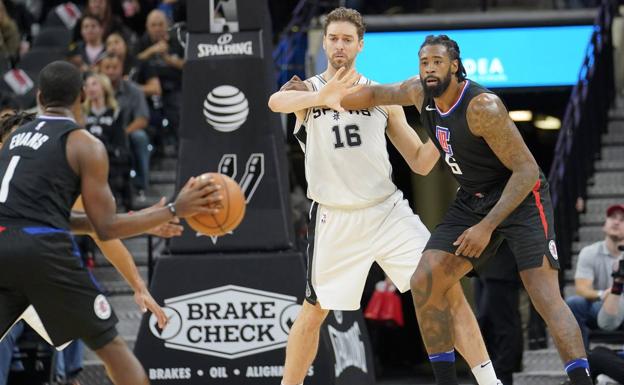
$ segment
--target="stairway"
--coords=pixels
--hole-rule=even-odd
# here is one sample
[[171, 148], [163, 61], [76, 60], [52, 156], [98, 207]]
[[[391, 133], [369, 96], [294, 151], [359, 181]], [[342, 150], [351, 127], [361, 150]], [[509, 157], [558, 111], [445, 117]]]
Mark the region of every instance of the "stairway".
[[[608, 131], [602, 135], [602, 146], [600, 159], [595, 161], [595, 173], [588, 183], [588, 187], [585, 212], [581, 214], [578, 241], [573, 243], [572, 252], [572, 264], [573, 268], [565, 272], [565, 278], [566, 286], [563, 291], [567, 294], [573, 292], [575, 266], [579, 251], [584, 247], [604, 238], [602, 227], [605, 220], [606, 210], [611, 204], [624, 202], [624, 95], [617, 99], [615, 108], [610, 112], [610, 121], [608, 125]], [[525, 350], [523, 360], [524, 372], [514, 374], [514, 385], [558, 385], [564, 382], [567, 378], [563, 370], [563, 365], [551, 338], [547, 349], [529, 351]]]
[[[96, 264], [93, 272], [95, 277], [108, 294], [108, 298], [119, 320], [117, 327], [120, 335], [128, 344], [132, 350], [137, 337], [142, 316], [133, 298], [133, 291], [109, 262], [98, 252], [95, 258]], [[152, 164], [152, 169], [150, 175], [150, 185], [146, 193], [146, 201], [139, 203], [142, 207], [154, 204], [163, 196], [170, 199], [174, 196], [177, 158], [162, 158]], [[84, 385], [112, 385], [106, 376], [104, 368], [98, 357], [87, 348], [84, 359], [84, 369], [79, 376], [80, 383]], [[147, 284], [148, 277], [148, 236], [143, 236], [131, 238], [123, 241], [133, 257], [141, 275]], [[166, 244], [165, 240], [156, 237], [152, 238], [153, 252], [155, 259], [164, 252]]]

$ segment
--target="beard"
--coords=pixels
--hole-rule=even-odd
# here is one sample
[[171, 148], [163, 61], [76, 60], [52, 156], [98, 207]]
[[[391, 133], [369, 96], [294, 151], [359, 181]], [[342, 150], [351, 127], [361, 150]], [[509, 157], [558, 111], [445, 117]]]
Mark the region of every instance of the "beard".
[[344, 68], [348, 69], [352, 68], [354, 61], [352, 58], [351, 60], [345, 59], [339, 59], [340, 61], [329, 58], [329, 62], [332, 67], [336, 70], [340, 69], [342, 67], [346, 67]]
[[425, 78], [421, 78], [421, 83], [426, 96], [436, 98], [441, 96], [445, 92], [449, 85], [451, 80], [452, 73], [449, 68], [448, 74], [442, 79], [434, 78], [439, 82], [435, 85], [431, 86], [426, 83], [426, 78], [433, 78], [435, 77], [430, 76]]

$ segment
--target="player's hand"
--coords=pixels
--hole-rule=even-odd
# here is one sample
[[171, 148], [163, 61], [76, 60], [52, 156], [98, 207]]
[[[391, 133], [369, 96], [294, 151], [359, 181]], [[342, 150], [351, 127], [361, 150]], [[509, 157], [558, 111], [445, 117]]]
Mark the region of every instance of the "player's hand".
[[304, 82], [296, 75], [295, 75], [279, 89], [281, 90], [279, 91], [289, 91], [293, 90], [298, 91], [309, 91]]
[[135, 291], [134, 295], [134, 299], [142, 313], [149, 311], [155, 315], [157, 319], [158, 325], [160, 329], [164, 329], [168, 322], [168, 318], [163, 310], [153, 298], [147, 289], [144, 287], [140, 289]]
[[490, 242], [492, 231], [484, 223], [479, 223], [464, 231], [453, 244], [454, 246], [458, 246], [454, 254], [467, 257], [476, 258], [480, 257], [482, 253]]
[[198, 213], [215, 214], [219, 211], [217, 203], [221, 202], [223, 198], [221, 191], [222, 186], [217, 184], [213, 178], [209, 176], [203, 176], [201, 177], [191, 177], [179, 193], [174, 203], [176, 211], [178, 217], [184, 218], [192, 216]]
[[[180, 224], [180, 220], [178, 217], [174, 217], [173, 219], [168, 222], [155, 227], [145, 232], [148, 234], [164, 238], [169, 238], [181, 235], [183, 231], [184, 227]], [[162, 197], [157, 203], [149, 207], [139, 211], [140, 212], [148, 212], [157, 210], [165, 206], [166, 198]]]
[[338, 112], [343, 112], [344, 108], [341, 106], [341, 102], [344, 97], [352, 93], [359, 91], [363, 86], [356, 83], [360, 75], [353, 69], [346, 71], [344, 67], [341, 67], [336, 73], [319, 92], [319, 104], [324, 105]]

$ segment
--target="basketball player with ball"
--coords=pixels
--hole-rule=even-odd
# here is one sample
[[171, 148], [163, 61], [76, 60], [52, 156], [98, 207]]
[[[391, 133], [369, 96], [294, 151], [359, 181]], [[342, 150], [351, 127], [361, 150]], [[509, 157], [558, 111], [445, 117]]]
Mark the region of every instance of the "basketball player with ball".
[[[363, 47], [364, 24], [358, 11], [340, 7], [329, 13], [324, 24], [323, 46], [328, 60], [327, 70], [299, 84], [294, 83], [270, 97], [269, 106], [274, 112], [295, 113], [297, 117], [296, 137], [305, 153], [305, 166], [309, 197], [313, 202], [310, 215], [306, 299], [289, 335], [282, 385], [301, 385], [317, 353], [320, 328], [329, 310], [355, 310], [359, 308], [361, 296], [368, 272], [373, 262], [377, 262], [402, 293], [410, 289], [410, 279], [418, 264], [430, 234], [391, 180], [391, 166], [386, 147], [386, 134], [415, 173], [427, 175], [438, 159], [437, 149], [430, 140], [423, 144], [406, 120], [402, 106], [386, 106], [350, 111], [329, 109], [326, 105], [340, 105], [328, 99], [354, 92], [371, 81], [355, 71], [355, 59]], [[453, 329], [457, 349], [467, 361], [480, 385], [499, 384], [489, 358], [474, 315], [465, 298], [460, 285], [456, 284], [446, 295], [451, 307]]]
[[[149, 380], [143, 368], [116, 330], [117, 318], [90, 277], [86, 268], [80, 264], [70, 230], [79, 232], [92, 231], [102, 240], [123, 238], [143, 233], [176, 217], [185, 218], [199, 213], [216, 214], [218, 208], [208, 207], [221, 201], [221, 189], [213, 178], [190, 178], [173, 201], [166, 206], [129, 215], [116, 213], [115, 201], [108, 184], [109, 161], [104, 144], [78, 125], [83, 121], [81, 100], [83, 89], [82, 76], [75, 66], [63, 61], [55, 61], [45, 66], [39, 74], [37, 100], [40, 114], [34, 121], [21, 126], [6, 139], [7, 143], [0, 151], [0, 256], [0, 339], [30, 304], [40, 316], [54, 346], [58, 346], [75, 339], [82, 339], [103, 361], [109, 376], [115, 385], [146, 385]], [[70, 209], [81, 193], [87, 219], [74, 216]]]

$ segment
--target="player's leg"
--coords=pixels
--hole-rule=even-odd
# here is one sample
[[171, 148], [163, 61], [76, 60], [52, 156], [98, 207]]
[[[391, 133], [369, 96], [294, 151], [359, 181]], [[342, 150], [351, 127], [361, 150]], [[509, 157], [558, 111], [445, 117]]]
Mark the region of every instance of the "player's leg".
[[[110, 378], [115, 385], [140, 385], [149, 384], [148, 378], [142, 366], [138, 360], [130, 350], [124, 340], [121, 337], [117, 336], [101, 347], [93, 350], [104, 363], [107, 372]], [[90, 346], [93, 346], [91, 341], [86, 343]]]
[[589, 368], [579, 326], [571, 311], [562, 297], [559, 285], [558, 274], [559, 262], [554, 237], [553, 213], [546, 180], [543, 175], [533, 191], [501, 225], [499, 230], [507, 240], [517, 262], [523, 284], [534, 306], [546, 323], [561, 356], [572, 385], [583, 385], [592, 383], [589, 373]]
[[566, 363], [566, 370], [571, 380], [571, 385], [592, 384], [587, 370], [588, 364], [579, 326], [571, 311], [561, 296], [558, 278], [558, 271], [550, 266], [545, 256], [543, 258], [542, 266], [523, 270], [520, 274], [525, 288], [533, 304], [544, 320], [553, 338], [562, 360]]
[[335, 210], [314, 203], [310, 215], [310, 223], [308, 229], [308, 239], [309, 245], [307, 251], [308, 262], [307, 271], [306, 298], [299, 314], [289, 334], [282, 384], [287, 385], [295, 385], [303, 383], [311, 364], [316, 356], [318, 348], [320, 328], [328, 313], [325, 309], [346, 310], [354, 310], [359, 308], [362, 293], [368, 272], [373, 261], [369, 251], [371, 232], [379, 226], [368, 226], [371, 220], [371, 209], [366, 209], [349, 211]]
[[468, 364], [479, 385], [495, 385], [500, 384], [486, 348], [484, 340], [474, 313], [467, 300], [462, 289], [461, 284], [457, 283], [447, 293], [447, 298], [449, 302], [453, 323], [454, 346]]
[[411, 279], [411, 287], [413, 300], [422, 337], [431, 362], [438, 385], [457, 385], [457, 380], [454, 364], [455, 360], [454, 347], [454, 324], [447, 292], [458, 283], [460, 279], [472, 269], [472, 265], [465, 259], [443, 251], [430, 249], [425, 251], [419, 264]]
[[[378, 233], [380, 238], [375, 240], [375, 244], [380, 245], [379, 256], [376, 260], [401, 293], [410, 289], [410, 280], [421, 259], [422, 252], [430, 237], [429, 232], [417, 215], [414, 215], [408, 203], [399, 196], [400, 200], [390, 206], [390, 213]], [[496, 375], [492, 366], [474, 314], [467, 301], [459, 284], [455, 284], [448, 292], [447, 296], [450, 306], [453, 322], [453, 329], [456, 337], [455, 344], [458, 350], [470, 365], [479, 385], [493, 385], [497, 383]]]
[[303, 383], [309, 369], [317, 354], [319, 341], [320, 329], [329, 311], [321, 309], [318, 304], [313, 305], [305, 301], [289, 333], [282, 385], [295, 385]]

